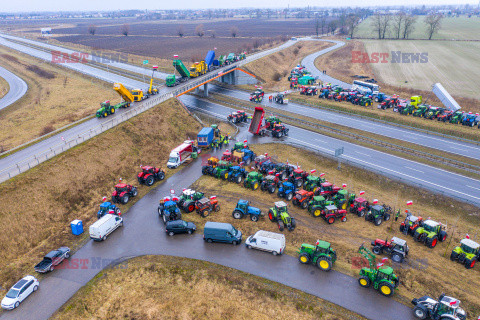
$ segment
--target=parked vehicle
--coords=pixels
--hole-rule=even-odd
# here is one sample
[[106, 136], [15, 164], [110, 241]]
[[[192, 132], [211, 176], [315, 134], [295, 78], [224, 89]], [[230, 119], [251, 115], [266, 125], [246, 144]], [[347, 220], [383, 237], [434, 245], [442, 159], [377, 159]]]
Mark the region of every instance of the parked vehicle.
[[250, 171], [244, 181], [244, 186], [245, 188], [249, 188], [253, 190], [257, 190], [260, 186], [262, 182], [263, 176], [259, 172], [253, 171], [251, 173]]
[[386, 240], [377, 239], [371, 242], [373, 247], [372, 252], [377, 255], [384, 253], [391, 256], [392, 261], [399, 263], [403, 262], [403, 261], [407, 256], [409, 252], [409, 248], [405, 240], [393, 236], [390, 242]]
[[110, 214], [106, 214], [101, 218], [94, 223], [89, 227], [90, 238], [96, 241], [102, 241], [106, 240], [107, 236], [114, 231], [119, 227], [123, 226], [123, 219], [118, 216]]
[[464, 116], [461, 122], [462, 122], [462, 125], [473, 127], [479, 124], [478, 114], [474, 114], [470, 113]]
[[247, 173], [245, 169], [239, 166], [232, 166], [228, 172], [228, 181], [234, 182], [238, 184], [240, 184], [243, 180], [246, 177]]
[[204, 194], [191, 189], [184, 189], [181, 194], [177, 203], [180, 209], [184, 210], [185, 212], [189, 213], [194, 211], [196, 206], [195, 202], [203, 198]]
[[279, 174], [274, 175], [268, 174], [270, 175], [265, 176], [262, 180], [260, 187], [262, 191], [267, 191], [267, 189], [270, 194], [275, 193], [277, 187], [280, 182], [279, 175], [278, 177]]
[[320, 269], [324, 271], [330, 271], [337, 258], [337, 254], [331, 247], [330, 243], [322, 240], [317, 240], [316, 244], [312, 245], [304, 243], [300, 248], [298, 252], [299, 256], [298, 257], [300, 263], [305, 264], [311, 263], [315, 265]]
[[214, 242], [220, 242], [231, 243], [234, 245], [240, 244], [242, 239], [242, 233], [238, 230], [228, 223], [213, 222], [207, 221], [204, 227], [204, 235], [203, 239], [209, 243]]
[[295, 205], [299, 206], [303, 209], [307, 209], [309, 202], [313, 199], [314, 195], [313, 191], [299, 190], [300, 191], [296, 191], [295, 195], [292, 201], [292, 204]]
[[413, 310], [414, 315], [417, 319], [448, 320], [467, 320], [467, 314], [460, 306], [461, 301], [452, 297], [447, 296], [443, 294], [436, 300], [428, 296], [424, 296], [418, 299], [414, 298], [411, 302], [415, 306]]
[[245, 240], [245, 244], [247, 248], [252, 249], [256, 249], [268, 252], [270, 252], [274, 255], [281, 255], [285, 250], [285, 236], [282, 234], [261, 230], [255, 233], [254, 235], [250, 236]]
[[320, 184], [325, 182], [325, 178], [320, 177], [312, 175], [308, 175], [304, 183], [304, 189], [308, 191], [312, 191], [315, 192], [317, 188], [318, 188], [322, 185]]
[[452, 252], [450, 258], [453, 261], [457, 261], [465, 266], [466, 269], [472, 269], [476, 263], [476, 262], [480, 260], [480, 244], [470, 239], [466, 238], [460, 241], [460, 246], [455, 247]]
[[203, 166], [202, 167], [202, 174], [205, 175], [213, 175], [213, 170], [217, 167], [219, 160], [217, 157], [211, 157], [207, 159], [207, 164]]
[[165, 172], [163, 169], [150, 166], [140, 166], [140, 167], [142, 171], [137, 175], [137, 179], [139, 183], [140, 184], [144, 184], [148, 186], [152, 186], [156, 181], [160, 181], [164, 179], [165, 179]]
[[60, 247], [59, 249], [51, 251], [46, 255], [44, 257], [42, 261], [36, 265], [35, 265], [34, 269], [36, 272], [43, 273], [50, 272], [54, 270], [55, 266], [56, 266], [63, 262], [63, 260], [68, 259], [70, 256], [70, 249], [67, 247]]
[[321, 217], [330, 224], [332, 224], [337, 220], [341, 220], [342, 222], [346, 222], [347, 220], [347, 216], [346, 218], [347, 211], [343, 209], [339, 209], [334, 205], [329, 205], [325, 207], [325, 208], [321, 213]]
[[158, 210], [159, 217], [163, 220], [164, 224], [165, 224], [169, 221], [179, 220], [182, 219], [182, 215], [176, 201], [162, 199], [159, 203]]
[[322, 213], [326, 206], [334, 204], [333, 203], [333, 201], [328, 201], [322, 196], [314, 196], [312, 200], [308, 203], [308, 210], [314, 217], [318, 217], [322, 216]]
[[216, 196], [213, 196], [209, 199], [205, 197], [204, 197], [200, 199], [195, 202], [195, 207], [196, 211], [200, 216], [204, 218], [208, 216], [212, 211], [216, 212], [220, 211], [220, 206], [218, 203], [218, 199], [217, 201]]
[[131, 197], [135, 197], [139, 194], [137, 188], [131, 185], [126, 184], [122, 183], [118, 183], [120, 184], [115, 185], [114, 190], [111, 197], [113, 203], [118, 203], [127, 204], [130, 198]]
[[181, 220], [174, 220], [172, 221], [167, 221], [165, 229], [166, 233], [170, 236], [172, 236], [176, 234], [185, 233], [191, 234], [196, 231], [196, 227], [194, 223]]
[[295, 218], [291, 217], [288, 212], [287, 204], [283, 201], [275, 202], [274, 207], [270, 208], [268, 212], [268, 216], [271, 222], [276, 222], [280, 231], [283, 231], [285, 227], [290, 231], [294, 230], [296, 226]]
[[38, 290], [39, 286], [39, 281], [33, 276], [27, 275], [12, 286], [5, 296], [1, 302], [1, 307], [4, 309], [9, 310], [17, 308], [20, 304], [22, 302], [32, 293]]
[[323, 196], [327, 199], [329, 200], [338, 193], [339, 190], [341, 190], [341, 187], [338, 187], [333, 184], [329, 182], [323, 182], [325, 183], [321, 183], [321, 186], [315, 190], [315, 195], [319, 195]]
[[244, 216], [249, 215], [251, 220], [255, 222], [257, 222], [263, 215], [263, 214], [259, 208], [254, 207], [250, 206], [249, 201], [245, 200], [239, 200], [233, 212], [232, 213], [233, 218], [238, 219], [242, 219]]
[[391, 209], [389, 206], [383, 205], [375, 205], [370, 207], [370, 211], [365, 215], [365, 220], [367, 221], [374, 222], [375, 225], [378, 226], [384, 221], [388, 221], [390, 219], [391, 215]]
[[401, 233], [402, 232], [406, 235], [411, 234], [409, 235], [414, 236], [417, 229], [418, 228], [423, 226], [424, 222], [422, 217], [413, 216], [410, 212], [407, 212], [407, 215], [405, 219], [401, 224], [399, 228]]
[[288, 201], [292, 200], [293, 197], [295, 193], [296, 189], [295, 185], [290, 182], [283, 182], [279, 187], [278, 189], [277, 196], [281, 198], [285, 198]]
[[438, 241], [442, 242], [446, 240], [447, 236], [447, 232], [445, 230], [445, 226], [438, 222], [428, 219], [423, 224], [423, 226], [417, 228], [414, 234], [414, 241], [425, 243], [429, 248], [433, 248], [437, 245]]
[[169, 159], [167, 163], [167, 167], [170, 168], [176, 168], [186, 161], [191, 158], [193, 151], [194, 153], [193, 146], [193, 141], [187, 140], [184, 143], [177, 147], [172, 150], [169, 156]]
[[366, 213], [370, 211], [370, 205], [369, 201], [364, 198], [360, 197], [356, 197], [358, 198], [355, 198], [353, 203], [350, 206], [350, 213], [359, 215], [357, 216], [359, 217], [363, 217]]
[[[104, 201], [100, 206], [100, 208], [98, 212], [97, 213], [97, 219], [99, 219], [103, 217], [105, 215], [109, 213], [114, 213], [112, 214], [120, 215], [121, 212], [119, 208], [115, 205], [110, 202]], [[107, 197], [103, 198], [106, 199], [106, 198]]]

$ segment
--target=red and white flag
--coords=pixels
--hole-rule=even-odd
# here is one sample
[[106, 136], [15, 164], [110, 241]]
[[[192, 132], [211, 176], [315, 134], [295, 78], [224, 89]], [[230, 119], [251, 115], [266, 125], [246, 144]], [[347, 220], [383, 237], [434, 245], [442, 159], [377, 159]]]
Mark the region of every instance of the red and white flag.
[[360, 190], [359, 195], [364, 195], [365, 193], [365, 191], [361, 191]]
[[321, 173], [320, 176], [321, 177], [325, 176], [326, 174], [325, 173]]
[[346, 188], [347, 186], [347, 184], [343, 183], [342, 186], [342, 188]]
[[179, 198], [175, 196], [173, 196], [172, 199], [172, 201], [177, 202], [179, 201]]
[[378, 203], [378, 199], [374, 199], [373, 202], [373, 204], [377, 204]]
[[175, 58], [176, 58], [180, 57], [177, 55], [172, 56]]
[[316, 173], [316, 169], [312, 169], [310, 172], [311, 174]]
[[216, 196], [211, 196], [210, 199], [213, 200], [217, 198]]
[[265, 153], [265, 157], [269, 156], [268, 155], [268, 153]]
[[406, 204], [409, 205], [413, 205], [413, 201], [411, 200], [409, 200], [409, 202], [408, 200]]
[[244, 144], [248, 144], [246, 143], [248, 142], [246, 138], [244, 141]]
[[183, 188], [182, 190], [183, 192], [186, 191], [186, 188]]
[[159, 69], [158, 68], [158, 66], [154, 65], [152, 68], [155, 70]]
[[468, 235], [467, 233], [465, 238], [467, 239], [470, 239], [469, 233]]
[[106, 202], [107, 201], [107, 197], [104, 196], [102, 199], [103, 202]]

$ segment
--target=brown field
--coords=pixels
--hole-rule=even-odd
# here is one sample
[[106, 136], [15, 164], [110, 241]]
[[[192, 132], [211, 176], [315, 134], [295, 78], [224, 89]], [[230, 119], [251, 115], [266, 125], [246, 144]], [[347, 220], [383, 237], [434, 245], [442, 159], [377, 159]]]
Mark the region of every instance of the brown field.
[[28, 90], [24, 97], [7, 108], [0, 111], [0, 125], [2, 129], [0, 133], [0, 149], [7, 150], [19, 145], [90, 115], [94, 114], [99, 107], [100, 102], [107, 100], [120, 101], [119, 97], [109, 84], [65, 69], [9, 49], [2, 47], [0, 51], [0, 63], [26, 81], [28, 86]]
[[331, 43], [320, 42], [316, 41], [301, 41], [295, 45], [281, 51], [247, 64], [243, 67], [248, 71], [256, 75], [264, 89], [271, 91], [282, 91], [290, 89], [289, 84], [287, 79], [290, 74], [290, 71], [306, 56], [312, 53], [326, 48], [332, 45]]
[[[326, 179], [339, 185], [346, 182], [348, 191], [357, 193], [361, 190], [365, 190], [365, 196], [371, 200], [375, 198], [381, 203], [387, 203], [396, 209], [400, 208], [402, 212], [407, 208], [405, 204], [409, 200], [413, 200], [414, 205], [409, 209], [416, 215], [420, 215], [426, 219], [430, 217], [447, 225], [448, 238], [446, 243], [441, 243], [434, 249], [429, 249], [425, 245], [414, 242], [412, 237], [401, 234], [398, 229], [401, 221], [405, 217], [404, 212], [397, 223], [392, 219], [377, 227], [361, 218], [349, 214], [347, 223], [337, 222], [330, 226], [322, 219], [313, 218], [307, 211], [291, 205], [289, 211], [297, 220], [297, 228], [292, 232], [284, 231], [287, 239], [287, 248], [286, 253], [295, 256], [297, 248], [304, 242], [313, 243], [319, 238], [331, 242], [339, 257], [334, 269], [356, 277], [359, 270], [352, 267], [352, 258], [358, 257], [357, 250], [364, 241], [370, 248], [370, 241], [378, 237], [383, 239], [395, 236], [406, 240], [410, 247], [409, 259], [402, 264], [394, 266], [396, 274], [400, 276], [401, 284], [395, 299], [408, 304], [412, 298], [427, 294], [437, 296], [444, 292], [461, 299], [467, 309], [476, 313], [480, 312], [480, 299], [476, 293], [480, 283], [479, 268], [468, 270], [461, 265], [450, 261], [449, 256], [451, 251], [467, 233], [476, 235], [480, 212], [477, 207], [432, 194], [425, 190], [412, 187], [375, 174], [342, 164], [342, 170], [337, 170], [337, 162], [324, 158], [312, 153], [284, 145], [280, 148], [274, 144], [251, 147], [258, 153], [266, 152], [280, 161], [298, 164], [305, 170], [315, 169], [319, 172], [326, 172]], [[205, 175], [191, 186], [209, 195], [216, 195], [222, 207], [220, 213], [210, 215], [207, 219], [215, 221], [231, 223], [240, 229], [245, 235], [249, 235], [260, 229], [278, 232], [277, 226], [266, 218], [255, 223], [248, 219], [236, 220], [232, 218], [231, 214], [239, 198], [251, 201], [252, 205], [266, 212], [279, 197], [260, 191], [247, 190], [241, 186]], [[195, 214], [190, 214], [185, 220], [195, 222], [201, 229], [205, 220]]]
[[[345, 46], [341, 48], [316, 59], [315, 64], [320, 70], [327, 69], [327, 74], [344, 82], [350, 83], [354, 80], [353, 75], [360, 75], [376, 79], [381, 91], [390, 94], [397, 94], [404, 98], [408, 99], [412, 96], [417, 95], [421, 95], [430, 104], [444, 106], [431, 91], [414, 89], [412, 88], [395, 86], [382, 82], [379, 75], [375, 74], [374, 70], [370, 64], [352, 63], [352, 51], [359, 51], [366, 52], [364, 43], [360, 41], [347, 41]], [[452, 94], [452, 97], [462, 106], [468, 106], [464, 109], [474, 112], [480, 112], [480, 100]]]
[[[136, 319], [285, 319], [314, 319], [335, 320], [352, 319], [359, 320], [365, 318], [311, 295], [306, 294], [298, 290], [239, 271], [203, 261], [164, 256], [146, 256], [128, 260], [128, 267], [124, 269], [117, 268], [103, 271], [85, 286], [51, 318], [56, 319], [119, 319], [123, 318]], [[174, 300], [175, 307], [171, 308]], [[122, 294], [115, 294], [121, 290]]]
[[[139, 164], [164, 165], [171, 149], [189, 137], [195, 137], [201, 126], [186, 113], [176, 100], [171, 99], [132, 119], [34, 168], [0, 185], [0, 198], [3, 208], [0, 214], [0, 243], [9, 248], [0, 252], [0, 287], [9, 288], [15, 279], [32, 272], [36, 261], [53, 248], [63, 245], [73, 247], [81, 244], [69, 230], [69, 223], [75, 219], [82, 219], [86, 228], [96, 220], [96, 212], [103, 196], [109, 196], [121, 176], [126, 183], [136, 184], [136, 176]], [[139, 197], [145, 195], [150, 189], [140, 185]], [[122, 212], [126, 211], [136, 199], [133, 202], [121, 207]], [[88, 239], [88, 231], [83, 238]]]
[[8, 82], [4, 79], [5, 78], [0, 77], [0, 98], [4, 97], [8, 92], [10, 89]]

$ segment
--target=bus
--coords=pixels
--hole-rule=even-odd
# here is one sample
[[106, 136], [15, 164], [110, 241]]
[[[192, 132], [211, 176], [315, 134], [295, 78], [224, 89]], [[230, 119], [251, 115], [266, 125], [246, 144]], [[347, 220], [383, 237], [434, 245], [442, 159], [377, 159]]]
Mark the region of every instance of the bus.
[[355, 90], [355, 87], [365, 89], [365, 88], [371, 91], [373, 95], [378, 95], [379, 91], [379, 86], [376, 84], [371, 83], [367, 82], [360, 81], [358, 80], [354, 80], [353, 83], [353, 87]]

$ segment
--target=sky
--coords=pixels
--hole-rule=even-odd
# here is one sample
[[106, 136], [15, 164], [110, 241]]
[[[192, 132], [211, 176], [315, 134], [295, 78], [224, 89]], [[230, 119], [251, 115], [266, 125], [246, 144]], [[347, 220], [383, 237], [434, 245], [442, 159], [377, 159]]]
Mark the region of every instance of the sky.
[[83, 0], [79, 1], [37, 0], [21, 0], [9, 1], [3, 0], [0, 9], [1, 12], [21, 12], [44, 11], [107, 11], [133, 9], [196, 9], [219, 8], [242, 8], [246, 7], [267, 8], [303, 7], [310, 6], [349, 6], [353, 7], [357, 6], [398, 5], [426, 5], [465, 4], [478, 5], [478, 0], [404, 0], [400, 2], [397, 0], [339, 0], [332, 2], [324, 2], [317, 0], [234, 0], [227, 1], [209, 0], [181, 0], [177, 1], [155, 0]]

